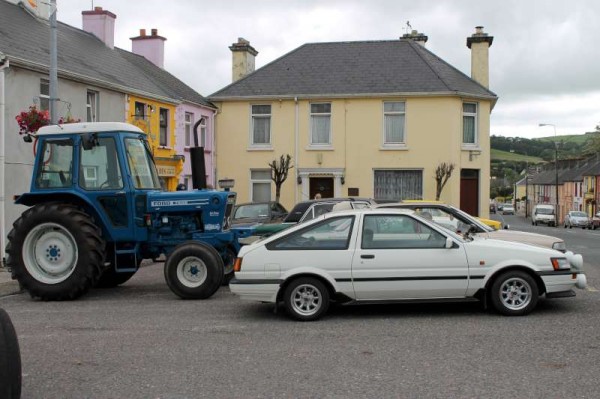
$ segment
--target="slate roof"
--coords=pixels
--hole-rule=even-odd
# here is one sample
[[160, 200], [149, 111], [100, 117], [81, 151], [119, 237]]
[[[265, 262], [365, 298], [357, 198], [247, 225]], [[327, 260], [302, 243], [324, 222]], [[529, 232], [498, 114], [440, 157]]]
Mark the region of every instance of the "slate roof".
[[488, 98], [494, 102], [498, 99], [496, 94], [487, 89], [411, 39], [398, 40], [321, 43], [310, 43], [302, 46], [209, 96], [210, 101], [244, 98], [288, 96], [341, 97], [369, 95], [452, 94]]
[[[170, 73], [158, 67], [143, 57], [119, 48], [110, 49], [102, 41], [92, 34], [58, 21], [57, 26], [58, 54], [58, 77], [67, 77], [87, 82], [99, 86], [173, 102], [184, 101], [215, 108], [209, 101]], [[13, 65], [35, 69], [42, 72], [48, 70], [49, 60], [49, 22], [33, 16], [21, 6], [0, 0], [0, 52], [4, 53]]]

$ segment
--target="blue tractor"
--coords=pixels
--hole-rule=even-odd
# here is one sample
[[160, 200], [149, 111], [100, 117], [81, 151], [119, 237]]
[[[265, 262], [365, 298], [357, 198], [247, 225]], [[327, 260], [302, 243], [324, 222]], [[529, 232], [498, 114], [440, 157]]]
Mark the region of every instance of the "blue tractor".
[[103, 123], [81, 123], [43, 127], [36, 135], [36, 155], [30, 192], [17, 196], [15, 203], [30, 206], [14, 224], [8, 238], [6, 263], [22, 287], [34, 297], [44, 300], [65, 300], [77, 298], [93, 287], [113, 287], [123, 283], [134, 275], [143, 259], [155, 259], [162, 255], [166, 256], [164, 271], [165, 278], [172, 291], [181, 298], [209, 298], [233, 273], [233, 263], [240, 246], [238, 239], [245, 231], [230, 228], [229, 223], [236, 196], [233, 192], [200, 189], [191, 191], [165, 192], [162, 188], [145, 133], [136, 127], [125, 123]]

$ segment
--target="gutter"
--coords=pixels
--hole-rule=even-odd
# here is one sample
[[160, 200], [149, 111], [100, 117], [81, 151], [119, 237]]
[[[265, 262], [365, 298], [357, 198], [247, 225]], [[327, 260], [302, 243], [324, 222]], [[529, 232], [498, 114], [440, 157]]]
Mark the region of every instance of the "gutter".
[[6, 246], [4, 240], [7, 235], [5, 229], [6, 218], [5, 215], [5, 186], [6, 182], [5, 175], [5, 153], [6, 133], [5, 86], [5, 71], [9, 66], [9, 61], [4, 54], [0, 53], [0, 266], [4, 266], [5, 256], [5, 248]]

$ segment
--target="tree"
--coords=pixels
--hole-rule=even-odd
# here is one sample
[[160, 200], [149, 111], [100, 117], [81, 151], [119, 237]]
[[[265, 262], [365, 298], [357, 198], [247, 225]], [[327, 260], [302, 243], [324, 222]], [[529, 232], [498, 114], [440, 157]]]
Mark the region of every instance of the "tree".
[[586, 141], [584, 151], [584, 155], [592, 155], [596, 154], [600, 152], [600, 125], [596, 126], [595, 131], [591, 138]]
[[268, 164], [271, 169], [271, 178], [274, 182], [276, 187], [276, 202], [280, 202], [280, 193], [282, 184], [284, 183], [288, 176], [289, 169], [292, 169], [291, 161], [292, 157], [288, 154], [284, 155], [281, 155], [279, 161], [275, 160]]
[[436, 196], [435, 200], [438, 201], [440, 197], [442, 191], [447, 182], [451, 176], [454, 169], [455, 165], [451, 163], [447, 163], [443, 162], [437, 166], [435, 170], [436, 190]]

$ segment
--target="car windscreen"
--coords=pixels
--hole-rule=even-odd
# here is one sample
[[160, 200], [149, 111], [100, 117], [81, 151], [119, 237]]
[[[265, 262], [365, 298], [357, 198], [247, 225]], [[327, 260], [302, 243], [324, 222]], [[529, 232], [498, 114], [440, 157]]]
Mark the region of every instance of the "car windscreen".
[[554, 210], [551, 208], [536, 208], [535, 213], [540, 214], [548, 215], [552, 215], [554, 214]]
[[572, 211], [571, 216], [576, 217], [580, 217], [585, 218], [588, 216], [583, 212], [573, 212]]

